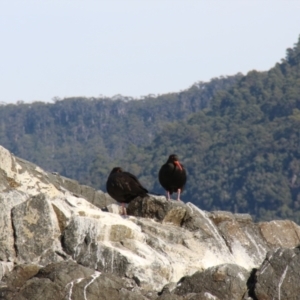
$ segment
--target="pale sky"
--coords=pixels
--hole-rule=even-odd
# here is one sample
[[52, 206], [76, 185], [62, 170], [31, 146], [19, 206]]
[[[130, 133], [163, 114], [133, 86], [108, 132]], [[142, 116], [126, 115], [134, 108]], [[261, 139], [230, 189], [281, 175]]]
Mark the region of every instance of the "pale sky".
[[152, 94], [162, 94], [186, 89], [197, 81], [208, 81], [214, 77], [233, 75], [239, 72], [245, 73], [254, 69], [261, 71], [269, 69], [285, 57], [286, 49], [293, 46], [297, 41], [300, 34], [300, 0], [34, 0], [0, 0], [0, 102], [12, 103], [21, 100], [26, 102], [39, 101], [49, 101], [56, 96], [61, 98], [75, 96], [97, 97], [103, 95], [111, 97], [117, 94], [134, 97]]

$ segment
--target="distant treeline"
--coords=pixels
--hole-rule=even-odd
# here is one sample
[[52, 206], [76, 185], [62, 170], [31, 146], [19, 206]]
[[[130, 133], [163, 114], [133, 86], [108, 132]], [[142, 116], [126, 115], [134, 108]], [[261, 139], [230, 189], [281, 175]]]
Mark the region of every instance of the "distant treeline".
[[[159, 96], [148, 96], [141, 100], [118, 100], [106, 98], [88, 98], [76, 97], [64, 99], [55, 98], [53, 103], [35, 102], [31, 104], [26, 104], [20, 101], [16, 104], [0, 105], [0, 143], [16, 155], [35, 163], [46, 170], [58, 172], [65, 176], [76, 179], [85, 184], [93, 184], [94, 187], [104, 189], [106, 179], [111, 167], [118, 161], [126, 156], [133, 149], [151, 144], [157, 134], [162, 131], [166, 124], [180, 120], [186, 120], [192, 112], [196, 112], [208, 107], [211, 100], [218, 91], [227, 89], [235, 84], [243, 76], [239, 74], [234, 76], [216, 78], [207, 83], [199, 82], [195, 84], [188, 89], [179, 93], [172, 93]], [[94, 166], [94, 160], [104, 162], [96, 175], [90, 173]]]

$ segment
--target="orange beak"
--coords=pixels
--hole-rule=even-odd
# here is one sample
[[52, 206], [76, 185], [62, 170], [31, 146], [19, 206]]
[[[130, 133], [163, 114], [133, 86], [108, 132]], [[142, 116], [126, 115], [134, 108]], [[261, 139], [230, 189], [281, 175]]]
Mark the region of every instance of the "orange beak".
[[177, 167], [178, 166], [179, 169], [182, 170], [182, 167], [180, 163], [178, 162], [180, 161], [174, 161], [174, 163]]

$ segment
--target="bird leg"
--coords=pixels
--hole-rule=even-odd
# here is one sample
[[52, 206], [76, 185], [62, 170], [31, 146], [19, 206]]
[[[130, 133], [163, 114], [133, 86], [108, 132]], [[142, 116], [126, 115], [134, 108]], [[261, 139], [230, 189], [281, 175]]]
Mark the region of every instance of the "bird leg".
[[181, 189], [178, 189], [177, 192], [177, 201], [182, 201], [180, 199]]
[[125, 204], [123, 201], [122, 206], [122, 211], [121, 215], [125, 215], [126, 217], [127, 213], [126, 208], [125, 209]]
[[170, 193], [171, 192], [167, 191], [167, 200], [170, 201]]

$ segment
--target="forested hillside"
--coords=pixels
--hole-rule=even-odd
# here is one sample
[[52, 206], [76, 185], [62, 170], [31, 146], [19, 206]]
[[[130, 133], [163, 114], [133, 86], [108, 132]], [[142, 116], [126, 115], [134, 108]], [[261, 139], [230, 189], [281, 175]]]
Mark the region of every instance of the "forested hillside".
[[[276, 218], [290, 218], [300, 223], [300, 39], [293, 49], [288, 49], [286, 57], [272, 69], [267, 72], [250, 72], [235, 85], [227, 91], [221, 91], [212, 99], [210, 107], [190, 116], [187, 120], [176, 122], [166, 125], [149, 146], [129, 152], [119, 163], [127, 169], [132, 170], [151, 188], [158, 192], [163, 192], [157, 181], [157, 175], [160, 165], [167, 159], [167, 155], [173, 152], [178, 154], [188, 171], [188, 182], [182, 199], [190, 201], [207, 210], [213, 210], [220, 209], [243, 213], [251, 213], [258, 220], [268, 220]], [[97, 159], [91, 172], [92, 178], [97, 178], [97, 171], [100, 167]]]
[[[98, 98], [70, 98], [52, 103], [37, 102], [30, 104], [20, 103], [0, 106], [0, 144], [8, 149], [18, 156], [35, 163], [47, 170], [58, 172], [65, 176], [79, 180], [81, 183], [92, 184], [97, 188], [103, 188], [110, 166], [115, 164], [115, 161], [124, 157], [128, 147], [134, 152], [133, 148], [151, 144], [156, 134], [160, 132], [169, 121], [184, 120], [192, 113], [209, 106], [210, 101], [219, 90], [226, 90], [237, 82], [243, 76], [239, 74], [235, 76], [216, 78], [207, 83], [199, 82], [188, 89], [179, 93], [173, 93], [162, 95], [157, 97], [149, 96], [141, 100], [135, 100], [127, 101]], [[102, 168], [97, 170], [101, 176], [90, 176], [89, 172], [93, 165], [93, 161], [98, 157], [103, 163]]]

